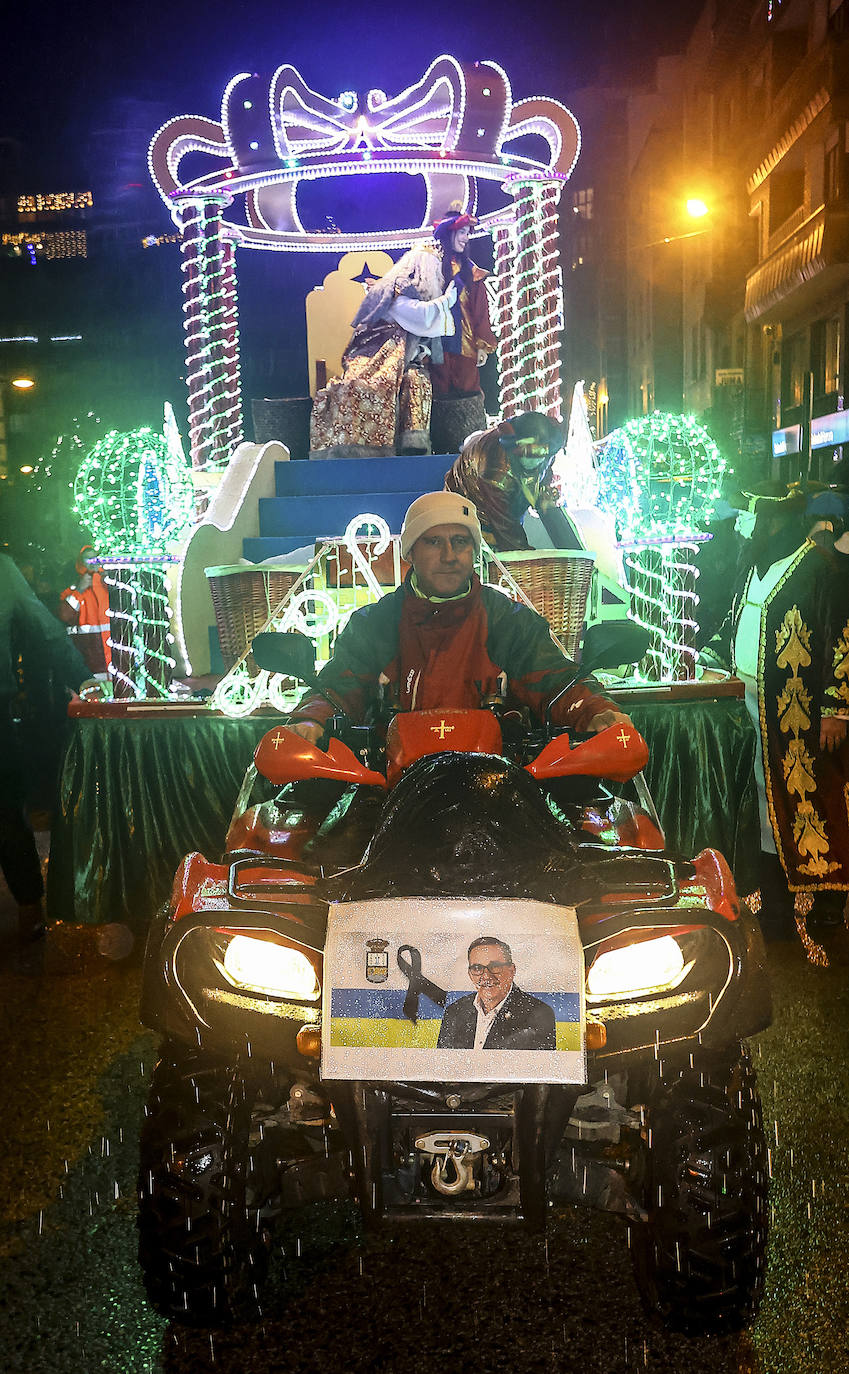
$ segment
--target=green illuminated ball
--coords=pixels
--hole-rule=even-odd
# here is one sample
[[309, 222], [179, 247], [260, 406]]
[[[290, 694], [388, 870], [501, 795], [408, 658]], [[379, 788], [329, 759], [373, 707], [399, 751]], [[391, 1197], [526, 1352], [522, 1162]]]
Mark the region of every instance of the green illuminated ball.
[[80, 466], [74, 484], [75, 510], [92, 535], [98, 553], [102, 556], [115, 555], [145, 557], [167, 552], [169, 546], [184, 533], [193, 520], [194, 496], [191, 472], [182, 456], [172, 451], [163, 435], [146, 428], [123, 433], [111, 431], [91, 449]]
[[726, 464], [708, 431], [691, 416], [656, 412], [630, 421], [611, 435], [599, 460], [599, 504], [615, 516], [620, 538], [661, 538], [692, 533], [711, 517]]

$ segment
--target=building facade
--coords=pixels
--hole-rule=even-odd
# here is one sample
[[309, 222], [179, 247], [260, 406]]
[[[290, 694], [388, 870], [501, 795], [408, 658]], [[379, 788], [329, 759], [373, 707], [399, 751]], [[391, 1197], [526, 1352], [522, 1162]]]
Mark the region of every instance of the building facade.
[[790, 477], [807, 464], [808, 420], [812, 439], [811, 473], [825, 480], [844, 450], [839, 442], [846, 389], [846, 343], [849, 320], [849, 191], [846, 162], [849, 131], [849, 5], [843, 0], [775, 0], [759, 15], [760, 41], [753, 55], [751, 78], [763, 92], [762, 114], [746, 177], [749, 211], [756, 233], [757, 258], [746, 277], [745, 316], [748, 328], [749, 403], [765, 427], [776, 433], [774, 470]]
[[[743, 479], [794, 478], [807, 463], [808, 419], [813, 439], [810, 475], [827, 479], [849, 440], [849, 415], [843, 428], [849, 291], [849, 0], [706, 0], [682, 53], [658, 60], [653, 77], [639, 85], [576, 93], [573, 103], [585, 130], [585, 152], [573, 179], [573, 193], [592, 205], [592, 221], [565, 224], [567, 326], [575, 342], [566, 351], [566, 389], [582, 376], [602, 383], [611, 424], [658, 408], [691, 413], [704, 421]], [[616, 111], [615, 121], [586, 121], [594, 105]], [[701, 203], [701, 218], [688, 218], [686, 202]]]

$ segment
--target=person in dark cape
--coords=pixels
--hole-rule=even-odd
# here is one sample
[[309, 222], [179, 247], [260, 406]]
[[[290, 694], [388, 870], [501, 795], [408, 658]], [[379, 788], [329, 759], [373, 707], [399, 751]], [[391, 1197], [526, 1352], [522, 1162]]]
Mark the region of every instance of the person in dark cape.
[[838, 576], [835, 556], [808, 537], [812, 526], [808, 492], [797, 490], [781, 496], [757, 495], [748, 567], [730, 612], [732, 666], [745, 685], [747, 709], [757, 732], [756, 774], [761, 833], [760, 919], [767, 933], [783, 934], [782, 914], [791, 899], [796, 928], [811, 961], [821, 965], [849, 959], [849, 936], [843, 920], [849, 880], [849, 743], [849, 586]]

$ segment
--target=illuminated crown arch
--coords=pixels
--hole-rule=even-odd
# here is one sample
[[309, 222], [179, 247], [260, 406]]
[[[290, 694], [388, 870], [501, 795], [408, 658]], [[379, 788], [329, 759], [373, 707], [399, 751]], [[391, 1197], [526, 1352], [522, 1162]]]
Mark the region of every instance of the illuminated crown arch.
[[[494, 236], [494, 297], [502, 412], [530, 407], [560, 418], [559, 335], [562, 325], [562, 292], [557, 241], [557, 203], [580, 152], [580, 127], [562, 103], [539, 95], [514, 102], [507, 73], [492, 61], [464, 63], [446, 54], [433, 60], [419, 81], [392, 98], [377, 89], [330, 98], [310, 88], [295, 67], [284, 63], [269, 78], [242, 71], [223, 90], [220, 122], [198, 115], [178, 116], [163, 125], [152, 140], [149, 155], [150, 175], [182, 233], [184, 308], [192, 465], [222, 467], [241, 434], [234, 248], [337, 253], [370, 249], [402, 249], [432, 236], [433, 224], [457, 201], [470, 214], [477, 210], [479, 181], [495, 182], [504, 192], [504, 204], [479, 215], [474, 234]], [[401, 172], [424, 178], [427, 202], [420, 222], [358, 232], [309, 230], [298, 212], [298, 189], [305, 181]], [[534, 135], [534, 156], [528, 151], [529, 135]], [[182, 175], [191, 156], [191, 175]]]
[[[580, 132], [574, 116], [559, 102], [539, 97], [514, 102], [505, 71], [492, 61], [465, 65], [449, 55], [433, 60], [422, 79], [393, 99], [372, 88], [364, 98], [352, 91], [330, 99], [312, 90], [292, 65], [281, 65], [269, 79], [241, 72], [224, 89], [220, 123], [196, 115], [172, 118], [156, 134], [150, 148], [150, 175], [179, 224], [186, 196], [225, 195], [229, 201], [245, 196], [245, 224], [227, 219], [226, 226], [241, 246], [286, 251], [345, 252], [368, 246], [397, 250], [431, 234], [432, 224], [457, 199], [468, 209], [476, 208], [478, 179], [505, 185], [527, 176], [552, 184], [568, 180], [580, 150]], [[297, 211], [297, 189], [304, 181], [389, 172], [421, 174], [428, 191], [421, 223], [359, 233], [308, 231]], [[541, 136], [548, 148], [548, 158], [534, 157], [509, 147], [530, 133]], [[184, 182], [180, 167], [188, 154], [203, 154], [215, 165]], [[509, 202], [481, 217], [476, 233], [485, 233], [511, 213]]]

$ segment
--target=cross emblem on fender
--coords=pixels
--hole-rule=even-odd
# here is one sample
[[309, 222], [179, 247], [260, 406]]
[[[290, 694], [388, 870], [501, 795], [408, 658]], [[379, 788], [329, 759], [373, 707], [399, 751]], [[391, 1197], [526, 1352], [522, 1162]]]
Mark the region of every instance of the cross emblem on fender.
[[455, 727], [453, 725], [449, 725], [442, 719], [439, 725], [430, 727], [431, 731], [439, 734], [440, 740], [444, 740], [447, 733], [453, 732]]
[[626, 733], [624, 727], [622, 727], [617, 738], [623, 745], [623, 748], [626, 748], [631, 738], [630, 734]]

